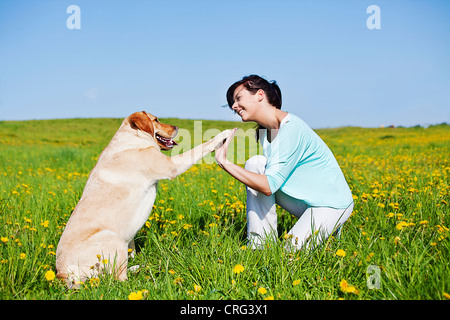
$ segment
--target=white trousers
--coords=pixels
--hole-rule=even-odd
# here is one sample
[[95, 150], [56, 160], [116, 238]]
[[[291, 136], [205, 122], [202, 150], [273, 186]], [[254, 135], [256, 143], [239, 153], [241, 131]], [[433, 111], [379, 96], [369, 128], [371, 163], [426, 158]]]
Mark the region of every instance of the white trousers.
[[[334, 233], [340, 234], [340, 228], [344, 222], [348, 219], [354, 207], [353, 202], [347, 209], [336, 209], [328, 207], [311, 207], [302, 201], [291, 197], [280, 190], [269, 196], [263, 194], [247, 187], [247, 235], [251, 248], [255, 249], [262, 248], [268, 239], [271, 241], [276, 241], [278, 236], [277, 227], [277, 222], [276, 203], [284, 209], [298, 218], [298, 220], [286, 236], [288, 249], [300, 249], [304, 246], [308, 247], [314, 247], [321, 243]], [[257, 155], [250, 158], [245, 165], [246, 170], [264, 175], [267, 160], [263, 155]]]

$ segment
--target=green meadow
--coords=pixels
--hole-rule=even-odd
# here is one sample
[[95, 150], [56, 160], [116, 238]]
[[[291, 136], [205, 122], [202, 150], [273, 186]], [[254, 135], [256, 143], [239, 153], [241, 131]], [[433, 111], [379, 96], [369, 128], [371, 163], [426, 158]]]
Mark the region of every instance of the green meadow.
[[[192, 300], [213, 299], [285, 300], [302, 299], [393, 299], [450, 299], [449, 225], [450, 126], [445, 124], [421, 128], [369, 128], [349, 127], [316, 130], [334, 153], [352, 190], [356, 208], [345, 225], [339, 239], [331, 237], [321, 246], [311, 251], [288, 252], [284, 248], [285, 235], [297, 220], [279, 207], [278, 240], [262, 250], [254, 251], [246, 247], [246, 188], [217, 166], [211, 156], [173, 180], [160, 180], [156, 201], [148, 220], [136, 236], [137, 254], [129, 260], [129, 266], [140, 265], [139, 269], [128, 273], [128, 280], [122, 283], [107, 275], [89, 280], [76, 290], [67, 290], [64, 284], [54, 277], [56, 247], [64, 227], [80, 197], [90, 171], [94, 166], [98, 156], [119, 127], [122, 119], [66, 119], [31, 121], [0, 121], [0, 299], [83, 299], [87, 300], [136, 299], [183, 299]], [[206, 141], [216, 131], [238, 127], [243, 130], [235, 137], [234, 160], [252, 155], [255, 151], [250, 145], [252, 124], [237, 122], [203, 121], [201, 129], [194, 126], [194, 120], [160, 119], [164, 123], [180, 126], [180, 144], [172, 152]], [[238, 145], [239, 137], [245, 133], [250, 137], [242, 140], [247, 143]]]

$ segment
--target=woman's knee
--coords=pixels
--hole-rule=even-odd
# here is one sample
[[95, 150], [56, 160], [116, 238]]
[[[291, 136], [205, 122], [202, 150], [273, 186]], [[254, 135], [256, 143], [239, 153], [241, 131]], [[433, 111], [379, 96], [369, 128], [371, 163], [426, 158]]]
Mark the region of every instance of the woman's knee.
[[262, 155], [255, 155], [248, 159], [245, 164], [245, 169], [252, 172], [259, 173], [261, 174], [265, 172], [265, 167], [267, 162], [267, 158]]

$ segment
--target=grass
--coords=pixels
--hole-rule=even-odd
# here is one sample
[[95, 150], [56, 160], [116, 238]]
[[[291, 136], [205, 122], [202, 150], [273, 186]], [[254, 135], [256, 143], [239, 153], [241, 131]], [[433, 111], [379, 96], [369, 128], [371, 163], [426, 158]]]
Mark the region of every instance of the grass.
[[[88, 176], [99, 155], [121, 123], [121, 119], [69, 119], [56, 120], [0, 122], [0, 299], [127, 299], [131, 297], [150, 299], [392, 299], [446, 299], [450, 293], [449, 238], [449, 216], [450, 126], [440, 125], [425, 128], [364, 128], [352, 127], [316, 130], [331, 148], [343, 170], [355, 198], [355, 210], [343, 229], [341, 239], [330, 238], [325, 244], [313, 251], [286, 252], [283, 248], [284, 236], [297, 220], [279, 207], [279, 240], [263, 250], [253, 251], [246, 247], [245, 188], [211, 161], [207, 164], [198, 164], [172, 181], [161, 181], [155, 203], [149, 219], [135, 237], [139, 252], [128, 264], [142, 266], [124, 282], [119, 282], [107, 275], [87, 282], [80, 290], [68, 290], [56, 279], [46, 278], [55, 268], [55, 254], [57, 243], [67, 221], [81, 194]], [[253, 124], [212, 121], [202, 121], [202, 133], [214, 128], [220, 130], [236, 127], [249, 130]], [[200, 136], [194, 134], [194, 121], [179, 119], [162, 119], [162, 121], [187, 129], [194, 144], [200, 143]], [[379, 268], [380, 289], [372, 289], [366, 283], [374, 267]], [[244, 269], [239, 274], [233, 271], [238, 264]]]

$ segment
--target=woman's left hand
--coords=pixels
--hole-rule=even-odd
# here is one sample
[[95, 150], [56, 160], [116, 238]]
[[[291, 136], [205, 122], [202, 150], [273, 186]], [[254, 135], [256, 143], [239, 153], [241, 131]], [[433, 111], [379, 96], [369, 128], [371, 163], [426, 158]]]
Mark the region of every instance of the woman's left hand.
[[223, 164], [228, 160], [226, 159], [227, 155], [228, 147], [230, 143], [233, 138], [235, 133], [238, 128], [234, 128], [232, 132], [225, 141], [222, 145], [222, 146], [215, 150], [215, 158], [219, 166], [223, 167]]

